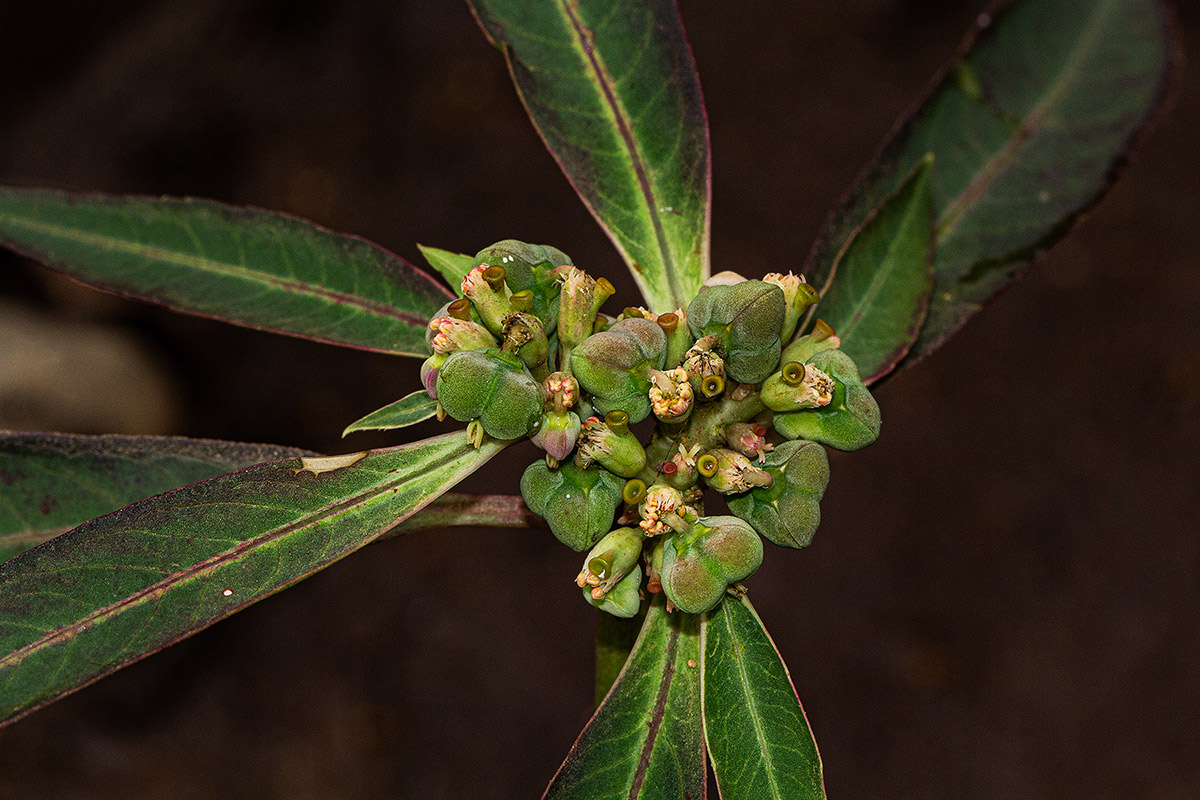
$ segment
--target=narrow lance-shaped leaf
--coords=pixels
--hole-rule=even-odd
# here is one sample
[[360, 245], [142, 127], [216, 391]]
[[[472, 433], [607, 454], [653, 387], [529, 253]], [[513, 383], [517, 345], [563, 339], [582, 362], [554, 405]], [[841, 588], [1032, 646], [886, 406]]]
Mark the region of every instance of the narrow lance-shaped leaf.
[[312, 454], [292, 448], [173, 437], [83, 436], [49, 433], [0, 433], [0, 563], [92, 519], [153, 495], [263, 461]]
[[931, 259], [933, 252], [932, 158], [924, 159], [895, 194], [888, 198], [846, 243], [823, 290], [818, 313], [841, 336], [842, 348], [852, 357], [867, 385], [888, 373], [908, 353], [925, 319], [933, 286]]
[[418, 248], [426, 260], [447, 282], [455, 293], [461, 294], [461, 284], [463, 279], [472, 268], [474, 264], [473, 256], [418, 244]]
[[821, 235], [806, 271], [818, 286], [828, 277], [837, 253], [851, 234], [928, 152], [936, 157], [933, 193], [937, 216], [934, 294], [925, 325], [904, 363], [910, 363], [936, 348], [1039, 255], [1069, 231], [1072, 223], [1104, 194], [1139, 135], [1162, 101], [1171, 68], [1172, 49], [1163, 10], [1157, 0], [1019, 0], [992, 17], [983, 14], [977, 40], [912, 116], [906, 119]]
[[489, 440], [476, 452], [461, 431], [397, 448], [341, 456], [291, 459], [260, 464], [153, 497], [91, 522], [0, 565], [0, 720], [11, 720], [127, 664], [187, 636], [316, 571], [380, 536], [486, 462], [504, 446]]
[[386, 538], [405, 533], [454, 527], [506, 528], [548, 531], [545, 521], [528, 509], [520, 495], [481, 495], [449, 492], [442, 495], [379, 538]]
[[409, 356], [426, 355], [425, 324], [452, 295], [428, 275], [394, 255], [362, 239], [338, 234], [291, 216], [203, 200], [85, 195], [46, 190], [0, 188], [0, 243], [98, 288], [186, 312], [250, 327], [363, 349]]
[[700, 722], [700, 641], [699, 616], [666, 612], [663, 595], [658, 595], [648, 610], [640, 636], [612, 690], [585, 727], [547, 789], [544, 798], [635, 798], [673, 800], [686, 797], [704, 798], [706, 765]]
[[686, 306], [709, 274], [709, 211], [710, 171], [707, 121], [693, 59], [673, 0], [468, 0], [491, 41], [503, 49], [518, 90], [539, 133], [577, 191], [622, 254], [651, 309], [660, 313]]
[[611, 689], [627, 660], [636, 642], [642, 628], [647, 607], [644, 602], [640, 613], [632, 618], [623, 618], [598, 610], [597, 615], [594, 700], [596, 707], [600, 705]]
[[704, 626], [703, 708], [706, 740], [722, 800], [825, 800], [820, 756], [786, 666], [749, 601], [727, 597], [718, 608], [709, 613]]
[[437, 401], [431, 398], [425, 390], [419, 390], [367, 415], [348, 426], [343, 432], [343, 437], [353, 432], [372, 430], [390, 430], [409, 426], [433, 417], [437, 409]]

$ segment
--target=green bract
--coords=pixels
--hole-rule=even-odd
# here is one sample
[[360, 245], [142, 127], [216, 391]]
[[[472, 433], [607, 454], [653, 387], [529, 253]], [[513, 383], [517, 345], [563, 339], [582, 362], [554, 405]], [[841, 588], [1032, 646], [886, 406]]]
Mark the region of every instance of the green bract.
[[532, 511], [545, 519], [556, 537], [575, 551], [583, 551], [592, 546], [610, 530], [625, 481], [602, 468], [580, 469], [569, 463], [563, 463], [556, 469], [550, 469], [542, 459], [526, 468], [521, 481], [521, 492], [526, 504]]
[[757, 532], [777, 545], [800, 548], [810, 545], [820, 521], [819, 503], [830, 479], [828, 461], [822, 445], [811, 441], [790, 441], [782, 444], [766, 455], [765, 463], [759, 466], [774, 477], [773, 485], [766, 488], [755, 488], [743, 494], [727, 497], [727, 504], [732, 512], [752, 525]]
[[705, 287], [692, 302], [687, 309], [687, 321], [692, 334], [698, 339], [705, 336], [716, 336], [719, 343], [718, 349], [724, 359], [726, 372], [736, 381], [748, 384], [760, 383], [776, 369], [781, 351], [780, 334], [785, 314], [784, 294], [778, 286], [760, 281], [747, 280], [736, 284]]
[[686, 613], [701, 613], [710, 610], [719, 603], [728, 586], [753, 574], [761, 564], [763, 553], [761, 540], [752, 527], [742, 520], [732, 516], [702, 517], [689, 532], [672, 535], [664, 543], [661, 573], [662, 588], [674, 605]]
[[842, 350], [825, 350], [814, 355], [809, 363], [821, 370], [834, 379], [835, 387], [832, 400], [827, 406], [774, 415], [774, 426], [777, 432], [790, 439], [806, 439], [823, 443], [840, 450], [851, 451], [860, 449], [874, 442], [879, 434], [881, 422], [879, 407], [868, 389], [863, 385], [854, 362]]
[[457, 352], [449, 356], [439, 370], [436, 383], [437, 399], [450, 417], [463, 422], [479, 420], [488, 435], [501, 441], [524, 437], [534, 430], [542, 413], [544, 391], [540, 383], [534, 380], [519, 359], [496, 348], [486, 350]]
[[582, 389], [592, 395], [594, 408], [602, 415], [615, 409], [627, 412], [631, 424], [645, 419], [652, 411], [648, 395], [652, 369], [663, 369], [666, 349], [666, 335], [657, 323], [641, 318], [618, 320], [610, 329], [587, 337], [573, 352], [571, 358], [572, 370]]

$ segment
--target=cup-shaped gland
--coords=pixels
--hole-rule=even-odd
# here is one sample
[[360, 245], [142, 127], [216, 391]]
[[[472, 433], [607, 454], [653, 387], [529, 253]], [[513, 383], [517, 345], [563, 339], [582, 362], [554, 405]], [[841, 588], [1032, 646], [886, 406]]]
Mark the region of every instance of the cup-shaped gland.
[[599, 309], [604, 302], [615, 293], [615, 289], [607, 279], [596, 280], [571, 264], [565, 264], [555, 269], [553, 274], [561, 283], [558, 316], [558, 333], [560, 345], [568, 352], [593, 333]]
[[619, 409], [627, 413], [631, 424], [645, 419], [652, 411], [648, 394], [653, 370], [662, 369], [665, 357], [666, 339], [662, 329], [654, 322], [639, 318], [619, 320], [609, 329], [588, 337], [574, 349], [571, 355], [571, 370], [584, 391], [591, 395], [594, 407], [600, 414]]
[[698, 339], [710, 335], [717, 337], [719, 344], [716, 348], [722, 355], [727, 376], [740, 383], [757, 384], [767, 378], [777, 367], [781, 348], [780, 337], [785, 315], [784, 293], [778, 286], [760, 281], [750, 280], [728, 286], [716, 286], [705, 288], [694, 298], [687, 311], [687, 321], [692, 334]]
[[449, 356], [436, 353], [423, 362], [420, 369], [420, 377], [423, 385], [428, 394], [431, 399], [437, 399], [437, 381], [440, 370]]
[[785, 303], [785, 313], [781, 333], [781, 341], [785, 342], [791, 339], [804, 312], [819, 301], [820, 296], [816, 289], [807, 283], [803, 275], [796, 275], [789, 271], [786, 275], [779, 273], [769, 273], [763, 277], [763, 281], [779, 286], [784, 293]]
[[591, 416], [584, 424], [578, 443], [579, 447], [575, 460], [576, 466], [587, 469], [592, 463], [597, 463], [617, 475], [627, 478], [633, 478], [644, 469], [646, 462], [645, 449], [628, 427], [628, 416], [624, 411], [616, 410], [607, 413], [603, 421]]
[[598, 541], [585, 556], [582, 568], [576, 578], [577, 586], [589, 588], [591, 597], [596, 600], [601, 600], [626, 576], [635, 570], [642, 552], [645, 539], [642, 531], [636, 528], [622, 527], [611, 531]]
[[641, 519], [639, 526], [646, 536], [656, 536], [673, 530], [672, 523], [678, 524], [679, 516], [686, 509], [681, 491], [669, 485], [656, 483], [648, 489], [638, 508], [638, 512]]
[[517, 311], [505, 316], [502, 323], [503, 350], [516, 354], [529, 369], [535, 373], [545, 367], [549, 352], [548, 340], [541, 321], [531, 314]]
[[492, 348], [487, 350], [457, 352], [449, 356], [438, 372], [436, 387], [437, 399], [449, 416], [461, 422], [479, 420], [487, 434], [495, 439], [510, 440], [524, 437], [534, 430], [542, 414], [544, 391], [542, 384], [535, 380], [516, 356]]
[[834, 380], [815, 365], [792, 361], [783, 364], [780, 370], [769, 377], [764, 383], [761, 390], [761, 397], [764, 405], [776, 412], [787, 412], [815, 408], [828, 405], [833, 400]]
[[577, 552], [587, 549], [611, 529], [615, 513], [621, 501], [623, 480], [601, 468], [580, 469], [566, 462], [556, 469], [550, 469], [542, 459], [526, 468], [521, 480], [521, 492], [527, 506], [534, 512], [546, 520], [556, 538]]
[[665, 361], [665, 368], [670, 369], [681, 366], [693, 342], [693, 338], [687, 325], [685, 312], [681, 308], [657, 316], [654, 321], [663, 329], [667, 342]]
[[809, 333], [799, 337], [784, 349], [781, 355], [781, 363], [795, 361], [803, 363], [811, 361], [812, 357], [822, 351], [840, 348], [841, 341], [831, 326], [822, 319], [818, 319], [813, 328]]
[[568, 256], [556, 248], [545, 245], [535, 245], [510, 239], [498, 242], [478, 252], [475, 257], [475, 265], [489, 264], [502, 266], [506, 271], [506, 282], [512, 293], [530, 291], [532, 296], [529, 311], [542, 320], [548, 335], [556, 329], [559, 312], [559, 288], [552, 273], [558, 267], [573, 263]]
[[703, 477], [708, 487], [722, 494], [730, 494], [748, 491], [756, 487], [769, 487], [773, 481], [772, 475], [754, 465], [746, 456], [727, 448], [714, 448], [697, 459], [697, 469]]
[[661, 573], [661, 585], [669, 600], [679, 609], [687, 613], [701, 613], [711, 610], [719, 603], [729, 585], [746, 578], [755, 572], [762, 562], [763, 550], [760, 538], [749, 524], [733, 516], [702, 517], [690, 526], [690, 530], [670, 536], [664, 543]]
[[774, 477], [771, 487], [760, 487], [726, 499], [732, 513], [751, 524], [758, 533], [777, 545], [800, 548], [810, 545], [820, 521], [820, 501], [829, 482], [828, 461], [823, 446], [813, 441], [790, 441], [782, 444], [769, 455], [763, 468]]
[[860, 449], [872, 443], [879, 435], [881, 420], [879, 407], [870, 392], [861, 381], [857, 368], [851, 358], [838, 348], [820, 352], [813, 356], [809, 366], [815, 367], [833, 379], [834, 385], [831, 401], [826, 406], [787, 413], [777, 413], [774, 418], [774, 426], [777, 432], [789, 439], [805, 439], [820, 442], [836, 449], [848, 451]]
[[656, 370], [651, 373], [651, 385], [648, 392], [652, 410], [658, 419], [665, 423], [672, 424], [682, 423], [690, 416], [693, 404], [693, 389], [689, 382], [689, 375], [682, 367], [664, 371]]
[[725, 426], [721, 432], [726, 444], [733, 450], [743, 455], [757, 460], [761, 465], [765, 460], [766, 454], [772, 450], [775, 446], [766, 440], [767, 428], [760, 423], [732, 423]]

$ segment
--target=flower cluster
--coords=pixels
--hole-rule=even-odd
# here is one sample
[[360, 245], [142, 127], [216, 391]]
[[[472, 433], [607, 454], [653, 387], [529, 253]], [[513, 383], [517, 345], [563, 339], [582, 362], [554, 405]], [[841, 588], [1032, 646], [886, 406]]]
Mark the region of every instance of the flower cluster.
[[[689, 613], [704, 613], [759, 567], [763, 554], [761, 536], [780, 546], [806, 547], [819, 523], [819, 504], [830, 475], [823, 446], [854, 451], [876, 440], [880, 426], [879, 409], [833, 330], [820, 320], [804, 325], [820, 296], [802, 277], [772, 273], [759, 282], [727, 272], [713, 278], [685, 309], [662, 314], [630, 307], [614, 318], [599, 310], [615, 290], [605, 279], [594, 280], [554, 248], [506, 240], [481, 251], [462, 283], [462, 298], [446, 305], [429, 324], [428, 342], [433, 354], [421, 368], [425, 388], [444, 414], [467, 423], [472, 440], [530, 438], [546, 455], [525, 471], [520, 486], [528, 507], [547, 521], [556, 538], [587, 556], [575, 580], [589, 603], [621, 617], [636, 615], [645, 593], [666, 592], [670, 607]], [[705, 489], [725, 495], [733, 515], [705, 516]], [[654, 424], [645, 444], [631, 426], [652, 419]]]

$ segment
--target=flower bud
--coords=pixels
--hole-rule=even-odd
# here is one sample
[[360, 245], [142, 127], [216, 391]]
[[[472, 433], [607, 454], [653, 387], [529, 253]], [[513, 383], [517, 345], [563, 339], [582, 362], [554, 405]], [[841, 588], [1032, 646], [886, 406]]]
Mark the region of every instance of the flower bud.
[[697, 459], [697, 468], [710, 488], [722, 494], [729, 494], [747, 491], [755, 487], [769, 487], [773, 480], [771, 475], [755, 466], [743, 455], [732, 450], [721, 448], [715, 448]]
[[777, 286], [759, 281], [746, 281], [730, 286], [715, 286], [703, 289], [690, 304], [687, 314], [689, 327], [694, 337], [716, 336], [719, 343], [715, 349], [722, 355], [727, 376], [740, 383], [757, 384], [769, 376], [777, 365], [780, 353], [780, 338], [785, 312], [783, 291]]
[[669, 531], [673, 529], [667, 519], [672, 514], [677, 515], [685, 508], [681, 492], [676, 488], [661, 484], [655, 484], [649, 488], [638, 509], [642, 519], [639, 525], [647, 536], [655, 536]]
[[644, 537], [643, 532], [635, 528], [623, 527], [611, 531], [592, 547], [584, 559], [583, 566], [576, 578], [577, 586], [590, 587], [592, 599], [600, 600], [627, 575], [635, 570], [643, 549]]
[[591, 416], [584, 424], [575, 461], [577, 467], [585, 468], [596, 462], [615, 474], [627, 478], [635, 477], [646, 466], [646, 452], [636, 437], [628, 428], [628, 415], [619, 410], [608, 412], [603, 421]]
[[820, 521], [819, 503], [829, 482], [829, 465], [824, 449], [819, 443], [808, 441], [790, 441], [782, 444], [768, 456], [764, 468], [775, 480], [770, 487], [753, 489], [747, 493], [729, 497], [727, 503], [732, 512], [749, 523], [763, 536], [777, 545], [798, 548], [809, 546]]
[[750, 458], [755, 458], [761, 465], [765, 460], [765, 454], [773, 449], [773, 445], [766, 440], [765, 435], [767, 430], [765, 426], [759, 423], [732, 423], [725, 426], [722, 430], [722, 435], [727, 445], [735, 451]]
[[575, 447], [582, 427], [581, 422], [577, 414], [571, 411], [558, 412], [551, 410], [543, 413], [537, 431], [531, 437], [531, 441], [556, 461], [563, 462]]
[[677, 608], [687, 613], [701, 613], [711, 610], [720, 602], [728, 586], [751, 575], [761, 564], [763, 553], [761, 539], [746, 522], [731, 516], [702, 517], [686, 532], [673, 535], [664, 542], [661, 575], [662, 587], [668, 598]]
[[631, 423], [641, 422], [651, 411], [648, 395], [651, 371], [662, 368], [665, 356], [666, 338], [661, 328], [654, 322], [636, 318], [618, 321], [609, 330], [587, 337], [571, 354], [571, 369], [583, 390], [591, 394], [596, 411], [603, 413], [617, 409], [627, 412]]
[[631, 618], [637, 615], [641, 606], [642, 597], [640, 589], [642, 576], [640, 567], [636, 565], [611, 589], [597, 599], [597, 589], [585, 586], [582, 590], [585, 600], [594, 607], [620, 618]]
[[685, 369], [676, 368], [666, 372], [656, 370], [651, 373], [651, 387], [647, 390], [653, 413], [664, 423], [677, 424], [684, 422], [690, 415], [693, 403], [693, 390], [689, 382], [689, 376]]
[[420, 377], [423, 385], [431, 399], [437, 399], [437, 380], [440, 369], [444, 364], [447, 358], [446, 355], [436, 353], [424, 361], [420, 369]]
[[553, 270], [554, 277], [561, 282], [558, 324], [559, 342], [568, 352], [593, 333], [598, 311], [604, 301], [615, 293], [615, 289], [607, 279], [596, 280], [574, 266], [567, 264]]
[[620, 502], [624, 481], [603, 469], [597, 468], [582, 470], [567, 462], [552, 470], [543, 461], [539, 460], [526, 469], [521, 480], [521, 492], [526, 504], [532, 511], [545, 519], [556, 538], [577, 552], [589, 548], [612, 527], [613, 519]]
[[871, 444], [878, 436], [881, 423], [879, 407], [869, 391], [863, 384], [853, 360], [841, 350], [833, 349], [818, 352], [809, 363], [833, 379], [834, 387], [832, 398], [827, 406], [774, 415], [774, 426], [777, 432], [789, 439], [805, 439], [819, 442], [840, 450], [856, 450]]
[[462, 295], [469, 299], [486, 327], [493, 333], [500, 334], [503, 326], [503, 318], [514, 311], [510, 298], [512, 293], [506, 282], [506, 269], [502, 266], [484, 263], [473, 268], [464, 276], [461, 286]]
[[434, 353], [446, 355], [463, 350], [480, 350], [498, 346], [496, 340], [484, 326], [469, 319], [465, 320], [449, 316], [433, 318], [429, 323], [428, 328], [431, 335], [429, 343]]
[[502, 322], [502, 333], [504, 340], [502, 349], [507, 352], [515, 353], [531, 371], [537, 371], [546, 364], [549, 351], [548, 341], [541, 321], [532, 315], [521, 312], [515, 312], [505, 316]]
[[819, 301], [820, 296], [816, 289], [806, 282], [803, 275], [798, 276], [789, 271], [787, 275], [779, 273], [769, 273], [763, 277], [763, 281], [779, 286], [784, 293], [785, 305], [785, 314], [780, 336], [782, 341], [788, 341], [794, 333], [800, 318], [807, 309]]
[[786, 348], [781, 355], [781, 363], [792, 361], [803, 363], [809, 362], [816, 353], [826, 350], [839, 348], [841, 342], [831, 326], [822, 319], [818, 319], [810, 333], [799, 337]]
[[449, 356], [439, 371], [436, 384], [437, 398], [448, 415], [462, 423], [478, 419], [489, 436], [503, 440], [517, 439], [527, 435], [534, 430], [541, 416], [544, 398], [543, 386], [534, 380], [517, 357], [494, 348], [487, 350], [457, 352]]
[[784, 364], [779, 372], [775, 373], [764, 382], [761, 392], [763, 403], [775, 412], [787, 412], [815, 408], [828, 405], [833, 399], [834, 381], [825, 373], [814, 365], [791, 361]]

